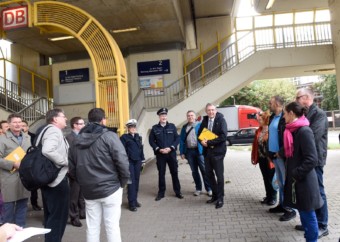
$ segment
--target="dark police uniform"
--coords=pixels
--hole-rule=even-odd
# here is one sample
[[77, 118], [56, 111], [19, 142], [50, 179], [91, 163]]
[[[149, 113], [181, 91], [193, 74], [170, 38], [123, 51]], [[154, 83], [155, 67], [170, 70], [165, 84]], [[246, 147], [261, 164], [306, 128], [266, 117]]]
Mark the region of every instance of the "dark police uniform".
[[[157, 166], [159, 174], [159, 190], [157, 195], [156, 200], [159, 200], [164, 197], [164, 194], [166, 189], [165, 176], [166, 168], [166, 164], [168, 164], [170, 171], [173, 185], [173, 189], [175, 193], [178, 198], [184, 198], [181, 194], [181, 190], [180, 183], [178, 177], [178, 164], [176, 152], [177, 147], [179, 143], [180, 138], [177, 132], [175, 125], [167, 122], [164, 127], [159, 123], [153, 126], [150, 133], [149, 138], [149, 142], [153, 149], [156, 156], [157, 162]], [[163, 114], [167, 114], [167, 108], [162, 108], [156, 113], [159, 115]], [[169, 148], [172, 150], [167, 154], [163, 154], [158, 151], [165, 148]]]
[[129, 160], [129, 166], [131, 182], [128, 186], [128, 198], [129, 206], [130, 210], [135, 210], [139, 206], [137, 198], [138, 194], [139, 186], [140, 173], [143, 159], [145, 161], [141, 138], [137, 132], [133, 135], [129, 133], [130, 134], [124, 134], [121, 136], [121, 140], [126, 150]]

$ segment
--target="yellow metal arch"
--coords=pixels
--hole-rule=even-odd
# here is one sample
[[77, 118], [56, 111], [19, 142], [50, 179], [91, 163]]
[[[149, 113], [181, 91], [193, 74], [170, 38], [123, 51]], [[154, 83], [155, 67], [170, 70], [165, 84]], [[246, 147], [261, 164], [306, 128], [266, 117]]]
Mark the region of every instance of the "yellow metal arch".
[[33, 25], [47, 31], [56, 31], [67, 33], [75, 37], [82, 42], [89, 54], [93, 65], [95, 76], [96, 106], [104, 109], [108, 117], [108, 125], [118, 127], [118, 131], [122, 134], [124, 131], [124, 123], [128, 120], [129, 114], [128, 91], [127, 76], [125, 63], [123, 57], [119, 48], [115, 41], [105, 28], [95, 19], [91, 15], [77, 7], [65, 3], [53, 1], [42, 1], [34, 3], [33, 10]]

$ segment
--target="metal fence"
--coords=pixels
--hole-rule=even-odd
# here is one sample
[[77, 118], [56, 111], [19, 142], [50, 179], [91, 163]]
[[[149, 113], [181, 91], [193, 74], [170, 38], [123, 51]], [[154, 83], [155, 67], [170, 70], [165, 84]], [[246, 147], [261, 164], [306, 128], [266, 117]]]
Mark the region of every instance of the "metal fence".
[[336, 110], [334, 111], [326, 111], [327, 116], [329, 124], [329, 128], [340, 128], [340, 110]]

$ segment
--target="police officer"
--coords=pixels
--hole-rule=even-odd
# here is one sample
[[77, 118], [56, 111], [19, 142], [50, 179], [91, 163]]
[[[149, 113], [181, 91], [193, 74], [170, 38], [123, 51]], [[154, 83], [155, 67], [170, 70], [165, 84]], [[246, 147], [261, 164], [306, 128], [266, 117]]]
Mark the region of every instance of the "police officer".
[[128, 133], [121, 136], [121, 140], [124, 146], [129, 159], [129, 166], [131, 183], [128, 184], [128, 194], [129, 210], [133, 212], [137, 211], [137, 208], [142, 206], [137, 199], [139, 187], [139, 182], [141, 169], [142, 165], [144, 165], [143, 161], [145, 160], [144, 156], [143, 147], [140, 135], [137, 132], [136, 124], [137, 126], [137, 120], [133, 119], [129, 119], [126, 125]]
[[181, 189], [180, 184], [178, 177], [178, 163], [176, 155], [176, 150], [179, 143], [180, 138], [177, 132], [177, 130], [174, 124], [167, 122], [167, 118], [168, 108], [162, 108], [156, 112], [159, 117], [159, 123], [153, 126], [150, 133], [149, 138], [149, 142], [155, 153], [157, 162], [157, 167], [159, 175], [159, 189], [158, 194], [154, 200], [158, 201], [164, 198], [164, 194], [166, 189], [165, 177], [166, 167], [166, 163], [169, 166], [170, 172], [172, 178], [173, 188], [177, 198], [182, 199]]

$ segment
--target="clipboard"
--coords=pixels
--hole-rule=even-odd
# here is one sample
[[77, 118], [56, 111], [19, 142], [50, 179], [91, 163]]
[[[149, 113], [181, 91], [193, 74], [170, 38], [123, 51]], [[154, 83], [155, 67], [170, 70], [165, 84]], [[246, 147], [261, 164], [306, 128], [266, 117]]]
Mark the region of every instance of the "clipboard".
[[[22, 160], [26, 153], [22, 148], [23, 147], [19, 146], [15, 149], [3, 159], [8, 160], [14, 162], [12, 163], [19, 162]], [[14, 168], [9, 172], [13, 173], [16, 169]]]
[[204, 139], [208, 140], [212, 140], [213, 139], [218, 138], [218, 136], [206, 128], [204, 128], [198, 138], [200, 140], [204, 140]]

